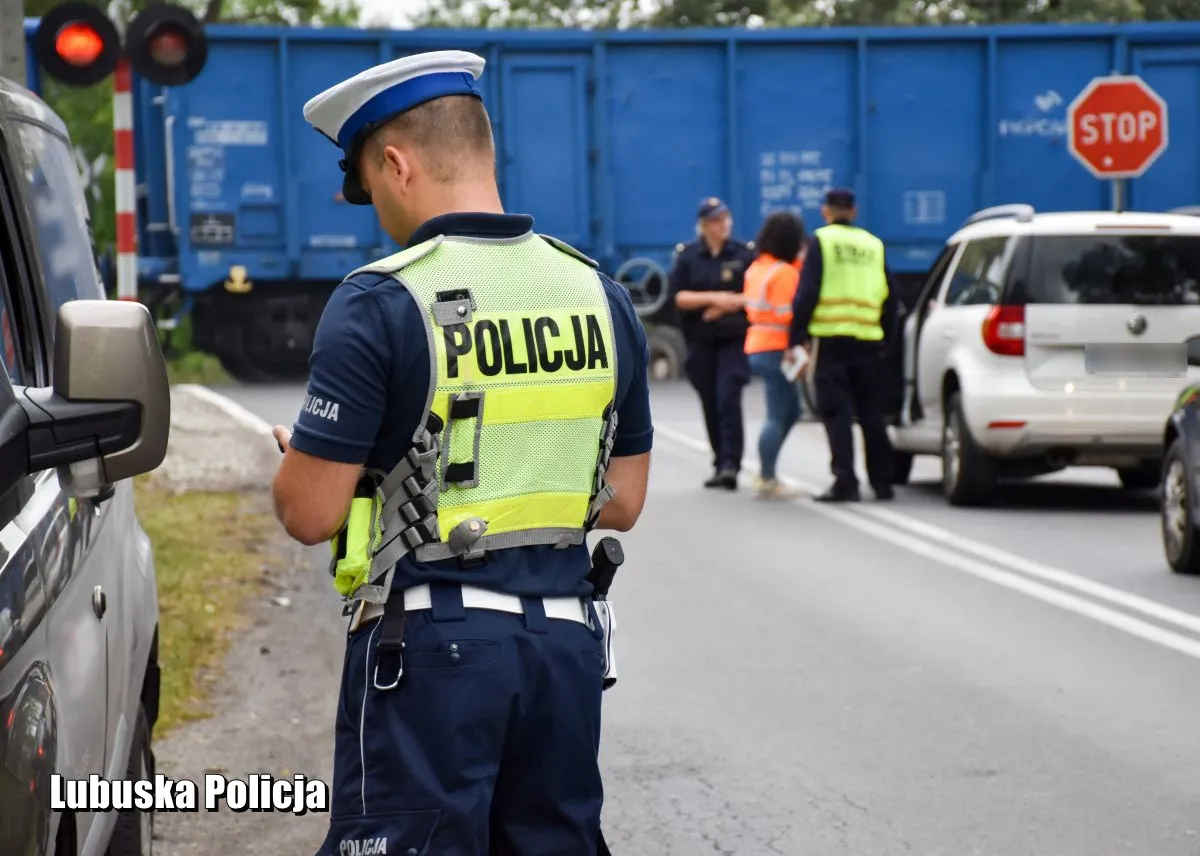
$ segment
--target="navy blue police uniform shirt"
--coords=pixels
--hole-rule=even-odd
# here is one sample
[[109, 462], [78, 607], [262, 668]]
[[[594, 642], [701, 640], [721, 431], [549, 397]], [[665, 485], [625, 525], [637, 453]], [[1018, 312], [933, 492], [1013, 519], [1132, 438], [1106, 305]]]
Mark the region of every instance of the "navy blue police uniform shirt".
[[[802, 268], [799, 282], [793, 304], [793, 316], [789, 336], [789, 346], [805, 345], [812, 339], [807, 330], [818, 304], [823, 276], [823, 259], [819, 239], [814, 237], [809, 241]], [[880, 323], [885, 335], [884, 346], [890, 346], [895, 340], [896, 327], [899, 321], [898, 296], [894, 279], [887, 265], [885, 252], [884, 265], [888, 288], [888, 293], [881, 311]], [[834, 225], [851, 225], [850, 221], [835, 221]]]
[[[718, 253], [713, 255], [701, 237], [682, 246], [679, 250], [669, 275], [669, 298], [673, 306], [675, 297], [681, 291], [726, 291], [739, 293], [743, 292], [745, 271], [756, 256], [750, 245], [731, 239], [726, 241]], [[681, 331], [686, 339], [693, 341], [724, 341], [744, 338], [748, 328], [748, 322], [744, 312], [730, 313], [712, 321], [702, 320], [703, 310], [686, 311], [677, 309]]]
[[[291, 444], [300, 451], [324, 459], [390, 471], [408, 450], [424, 409], [429, 382], [429, 353], [422, 313], [412, 296], [390, 276], [365, 272], [348, 278], [335, 289], [318, 324], [311, 358], [308, 397], [295, 425]], [[483, 565], [464, 569], [458, 559], [418, 563], [410, 554], [400, 559], [392, 585], [400, 589], [439, 580], [474, 585], [521, 596], [587, 596], [592, 590], [584, 578], [590, 567], [589, 552], [584, 544], [558, 550], [549, 545], [508, 549], [491, 553]], [[611, 309], [616, 350], [618, 426], [612, 456], [633, 456], [651, 451], [653, 435], [647, 375], [649, 357], [647, 340], [626, 288], [601, 275]], [[512, 214], [452, 214], [430, 219], [413, 234], [407, 246], [415, 246], [440, 234], [484, 238], [514, 238], [532, 231], [532, 217]]]

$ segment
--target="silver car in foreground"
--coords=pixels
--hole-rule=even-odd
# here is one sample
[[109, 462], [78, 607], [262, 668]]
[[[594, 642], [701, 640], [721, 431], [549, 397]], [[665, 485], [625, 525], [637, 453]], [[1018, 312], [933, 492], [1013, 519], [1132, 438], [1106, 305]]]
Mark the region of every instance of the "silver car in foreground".
[[151, 733], [158, 711], [158, 602], [152, 549], [135, 516], [130, 477], [157, 468], [166, 453], [171, 401], [165, 366], [151, 317], [141, 304], [105, 300], [95, 261], [85, 200], [64, 124], [43, 102], [23, 88], [0, 78], [0, 412], [0, 854], [18, 856], [150, 853], [152, 813], [51, 810], [52, 775], [78, 780], [94, 774], [106, 779], [152, 777]]

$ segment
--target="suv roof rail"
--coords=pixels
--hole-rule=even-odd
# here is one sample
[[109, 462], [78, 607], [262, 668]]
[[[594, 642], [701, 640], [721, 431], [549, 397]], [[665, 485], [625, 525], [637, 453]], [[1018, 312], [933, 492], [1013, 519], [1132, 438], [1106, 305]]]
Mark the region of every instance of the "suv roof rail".
[[964, 227], [988, 220], [1006, 218], [1012, 218], [1022, 223], [1031, 221], [1036, 213], [1035, 209], [1032, 205], [1021, 203], [994, 206], [981, 210], [973, 214], [963, 223]]
[[1192, 205], [1173, 208], [1168, 210], [1167, 213], [1171, 214], [1200, 217], [1200, 205]]

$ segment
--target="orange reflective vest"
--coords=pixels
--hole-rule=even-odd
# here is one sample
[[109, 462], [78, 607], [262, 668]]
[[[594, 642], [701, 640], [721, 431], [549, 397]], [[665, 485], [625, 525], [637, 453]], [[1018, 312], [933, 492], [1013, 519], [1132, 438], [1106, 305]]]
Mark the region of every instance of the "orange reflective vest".
[[745, 311], [750, 325], [746, 336], [744, 349], [747, 354], [786, 350], [793, 313], [793, 301], [799, 282], [801, 264], [797, 261], [790, 264], [763, 253], [747, 269], [744, 276]]

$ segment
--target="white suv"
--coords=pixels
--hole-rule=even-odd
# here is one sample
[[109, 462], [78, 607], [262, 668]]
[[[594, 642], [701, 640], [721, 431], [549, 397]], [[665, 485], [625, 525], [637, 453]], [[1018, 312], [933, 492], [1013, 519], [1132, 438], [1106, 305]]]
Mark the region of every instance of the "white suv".
[[1181, 388], [1199, 380], [1200, 342], [1200, 217], [1183, 214], [1084, 212], [1038, 214], [1028, 205], [1005, 205], [978, 212], [948, 240], [902, 325], [903, 380], [893, 401], [897, 484], [907, 481], [914, 454], [941, 455], [943, 462], [943, 493], [952, 505], [979, 505], [989, 502], [998, 478], [1026, 478], [1073, 466], [1113, 466], [1128, 489], [1150, 488], [1158, 483], [1164, 423]]

